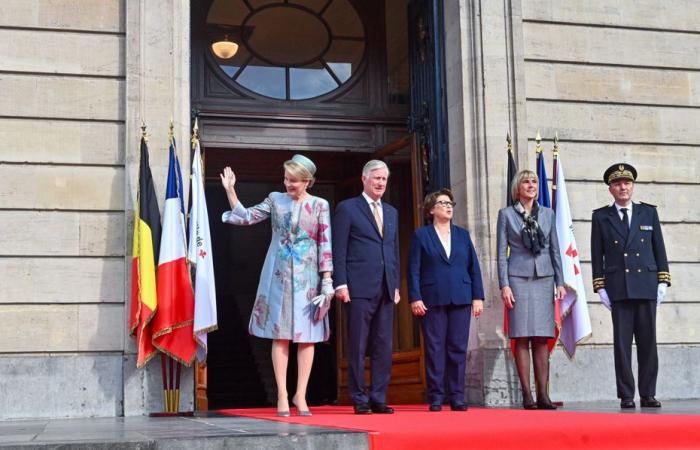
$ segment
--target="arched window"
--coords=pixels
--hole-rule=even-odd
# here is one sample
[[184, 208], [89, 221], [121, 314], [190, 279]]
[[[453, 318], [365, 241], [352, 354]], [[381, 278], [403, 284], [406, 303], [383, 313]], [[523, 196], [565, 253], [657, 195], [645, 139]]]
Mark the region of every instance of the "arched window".
[[211, 53], [219, 67], [234, 83], [248, 91], [265, 97], [282, 100], [303, 100], [321, 96], [339, 88], [355, 75], [364, 56], [366, 44], [364, 28], [357, 12], [348, 0], [215, 0], [208, 13], [207, 24], [218, 29], [240, 45], [238, 51], [231, 59], [222, 59]]

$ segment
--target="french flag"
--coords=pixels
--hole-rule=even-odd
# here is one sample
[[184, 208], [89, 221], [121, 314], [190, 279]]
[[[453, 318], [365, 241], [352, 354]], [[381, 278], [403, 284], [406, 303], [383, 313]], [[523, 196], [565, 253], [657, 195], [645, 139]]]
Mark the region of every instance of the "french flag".
[[159, 261], [157, 272], [157, 287], [158, 309], [153, 321], [153, 344], [162, 352], [187, 366], [191, 365], [194, 360], [197, 346], [193, 334], [194, 310], [194, 296], [186, 256], [186, 240], [184, 216], [184, 203], [182, 193], [182, 179], [179, 162], [175, 150], [175, 140], [171, 137], [169, 153], [169, 166], [165, 199]]

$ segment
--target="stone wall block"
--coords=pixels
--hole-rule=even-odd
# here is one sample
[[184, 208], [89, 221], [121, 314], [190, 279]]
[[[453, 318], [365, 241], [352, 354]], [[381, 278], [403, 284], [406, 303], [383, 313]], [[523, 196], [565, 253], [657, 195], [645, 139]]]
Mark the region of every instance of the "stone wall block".
[[119, 257], [105, 258], [81, 258], [77, 257], [59, 258], [0, 257], [0, 303], [89, 303], [102, 302], [123, 304], [125, 297], [124, 277], [125, 267], [124, 259]]
[[0, 204], [7, 208], [69, 210], [124, 210], [124, 169], [119, 167], [72, 166], [22, 165], [0, 165], [0, 177], [4, 182], [0, 187]]
[[614, 1], [606, 0], [566, 1], [538, 0], [522, 0], [523, 20], [531, 20], [580, 23], [612, 26], [694, 31], [700, 31], [700, 13], [695, 0], [678, 0], [669, 3], [656, 0], [638, 0], [631, 2], [620, 0]]
[[8, 29], [0, 29], [0, 53], [3, 57], [0, 61], [0, 70], [13, 72], [54, 73], [77, 75], [91, 75], [123, 77], [125, 73], [124, 64], [124, 37], [119, 35], [45, 31]]
[[[700, 177], [700, 160], [697, 148], [693, 146], [669, 146], [649, 144], [629, 144], [617, 142], [602, 143], [590, 142], [568, 142], [562, 138], [562, 131], [556, 128], [557, 124], [553, 124], [550, 129], [559, 132], [559, 147], [568, 187], [569, 180], [592, 181], [600, 185], [596, 195], [597, 202], [600, 190], [609, 196], [602, 201], [601, 206], [612, 199], [602, 179], [605, 169], [614, 163], [627, 162], [635, 166], [638, 172], [638, 185], [650, 182], [688, 184], [695, 184]], [[548, 162], [548, 173], [551, 178], [552, 141], [548, 141], [555, 135], [542, 135], [549, 140], [542, 143], [545, 150], [545, 155]], [[592, 199], [585, 203], [587, 209], [593, 209]], [[530, 152], [534, 153], [535, 143], [531, 141], [529, 145]], [[634, 200], [643, 200], [638, 191]], [[661, 185], [655, 185], [655, 189], [666, 188]], [[572, 188], [568, 193], [572, 196]]]
[[1, 161], [17, 162], [119, 165], [124, 165], [124, 125], [117, 123], [84, 122], [69, 120], [49, 120], [0, 118], [0, 141], [13, 144], [6, 145], [0, 157]]
[[585, 101], [690, 106], [700, 106], [700, 76], [695, 72], [673, 71], [658, 69], [634, 69], [618, 67], [611, 67], [535, 62], [525, 62], [526, 74], [526, 94], [528, 98], [576, 101]]
[[120, 33], [125, 32], [125, 0], [3, 0], [0, 4], [0, 26], [35, 28], [63, 29]]
[[76, 351], [78, 347], [78, 305], [0, 305], [0, 316], [3, 317], [4, 326], [0, 328], [0, 353], [13, 352], [41, 352], [64, 351]]
[[665, 67], [687, 69], [700, 69], [700, 60], [697, 56], [700, 51], [700, 34], [695, 33], [661, 32], [651, 32], [644, 30], [605, 28], [593, 28], [583, 25], [570, 25], [524, 22], [523, 31], [525, 46], [525, 60], [530, 59], [609, 64], [615, 65], [619, 64], [648, 67]]
[[122, 383], [122, 355], [77, 354], [55, 355], [41, 355], [10, 355], [0, 356], [0, 392], [2, 392], [2, 408], [0, 408], [0, 419], [95, 417], [109, 417], [122, 415], [123, 410]]
[[125, 308], [123, 304], [98, 304], [94, 305], [78, 305], [78, 351], [123, 351], [125, 329], [124, 324], [124, 320]]
[[700, 109], [597, 104], [555, 103], [543, 101], [528, 101], [527, 105], [528, 123], [527, 137], [534, 136], [539, 129], [543, 136], [554, 136], [557, 131], [562, 139], [615, 142], [661, 144], [700, 145], [700, 137], [696, 125], [700, 120]]
[[42, 75], [34, 75], [0, 74], [0, 89], [4, 94], [3, 102], [0, 102], [0, 115], [11, 117], [19, 116], [32, 117], [102, 120], [124, 121], [124, 81], [116, 79], [69, 77]]
[[54, 256], [58, 255], [73, 256], [125, 256], [125, 221], [123, 213], [101, 213], [52, 212], [0, 210], [0, 225], [6, 232], [7, 239], [3, 254], [10, 256]]

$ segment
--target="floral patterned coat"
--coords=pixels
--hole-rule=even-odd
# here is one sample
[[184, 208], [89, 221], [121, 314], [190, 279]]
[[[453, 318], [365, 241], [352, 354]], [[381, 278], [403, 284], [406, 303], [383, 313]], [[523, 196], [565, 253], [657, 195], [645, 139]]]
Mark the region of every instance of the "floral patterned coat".
[[264, 264], [249, 325], [249, 333], [262, 338], [291, 340], [295, 342], [309, 343], [327, 341], [330, 335], [328, 316], [317, 322], [313, 318], [313, 309], [311, 301], [320, 291], [321, 272], [333, 272], [332, 260], [329, 203], [322, 198], [311, 196], [297, 203], [286, 193], [272, 192], [262, 203], [246, 209], [239, 201], [234, 209], [223, 213], [222, 222], [238, 225], [252, 225], [271, 218], [272, 236]]

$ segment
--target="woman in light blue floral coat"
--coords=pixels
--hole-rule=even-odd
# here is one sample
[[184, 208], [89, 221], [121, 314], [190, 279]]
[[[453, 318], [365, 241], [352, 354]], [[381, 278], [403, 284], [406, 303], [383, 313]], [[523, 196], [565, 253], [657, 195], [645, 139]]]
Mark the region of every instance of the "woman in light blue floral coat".
[[334, 294], [332, 278], [332, 260], [329, 205], [326, 200], [311, 195], [306, 191], [313, 184], [316, 167], [311, 160], [301, 155], [296, 155], [284, 164], [284, 181], [286, 193], [272, 192], [262, 203], [246, 209], [238, 200], [235, 190], [235, 174], [229, 166], [225, 168], [221, 178], [232, 209], [223, 213], [222, 221], [236, 225], [252, 225], [271, 218], [272, 238], [264, 263], [249, 325], [249, 333], [258, 337], [272, 339], [272, 358], [278, 392], [277, 411], [279, 416], [289, 416], [289, 407], [286, 380], [290, 341], [298, 344], [298, 379], [296, 392], [292, 400], [300, 415], [310, 415], [306, 400], [306, 391], [313, 361], [315, 343], [328, 340], [330, 333], [327, 312]]

